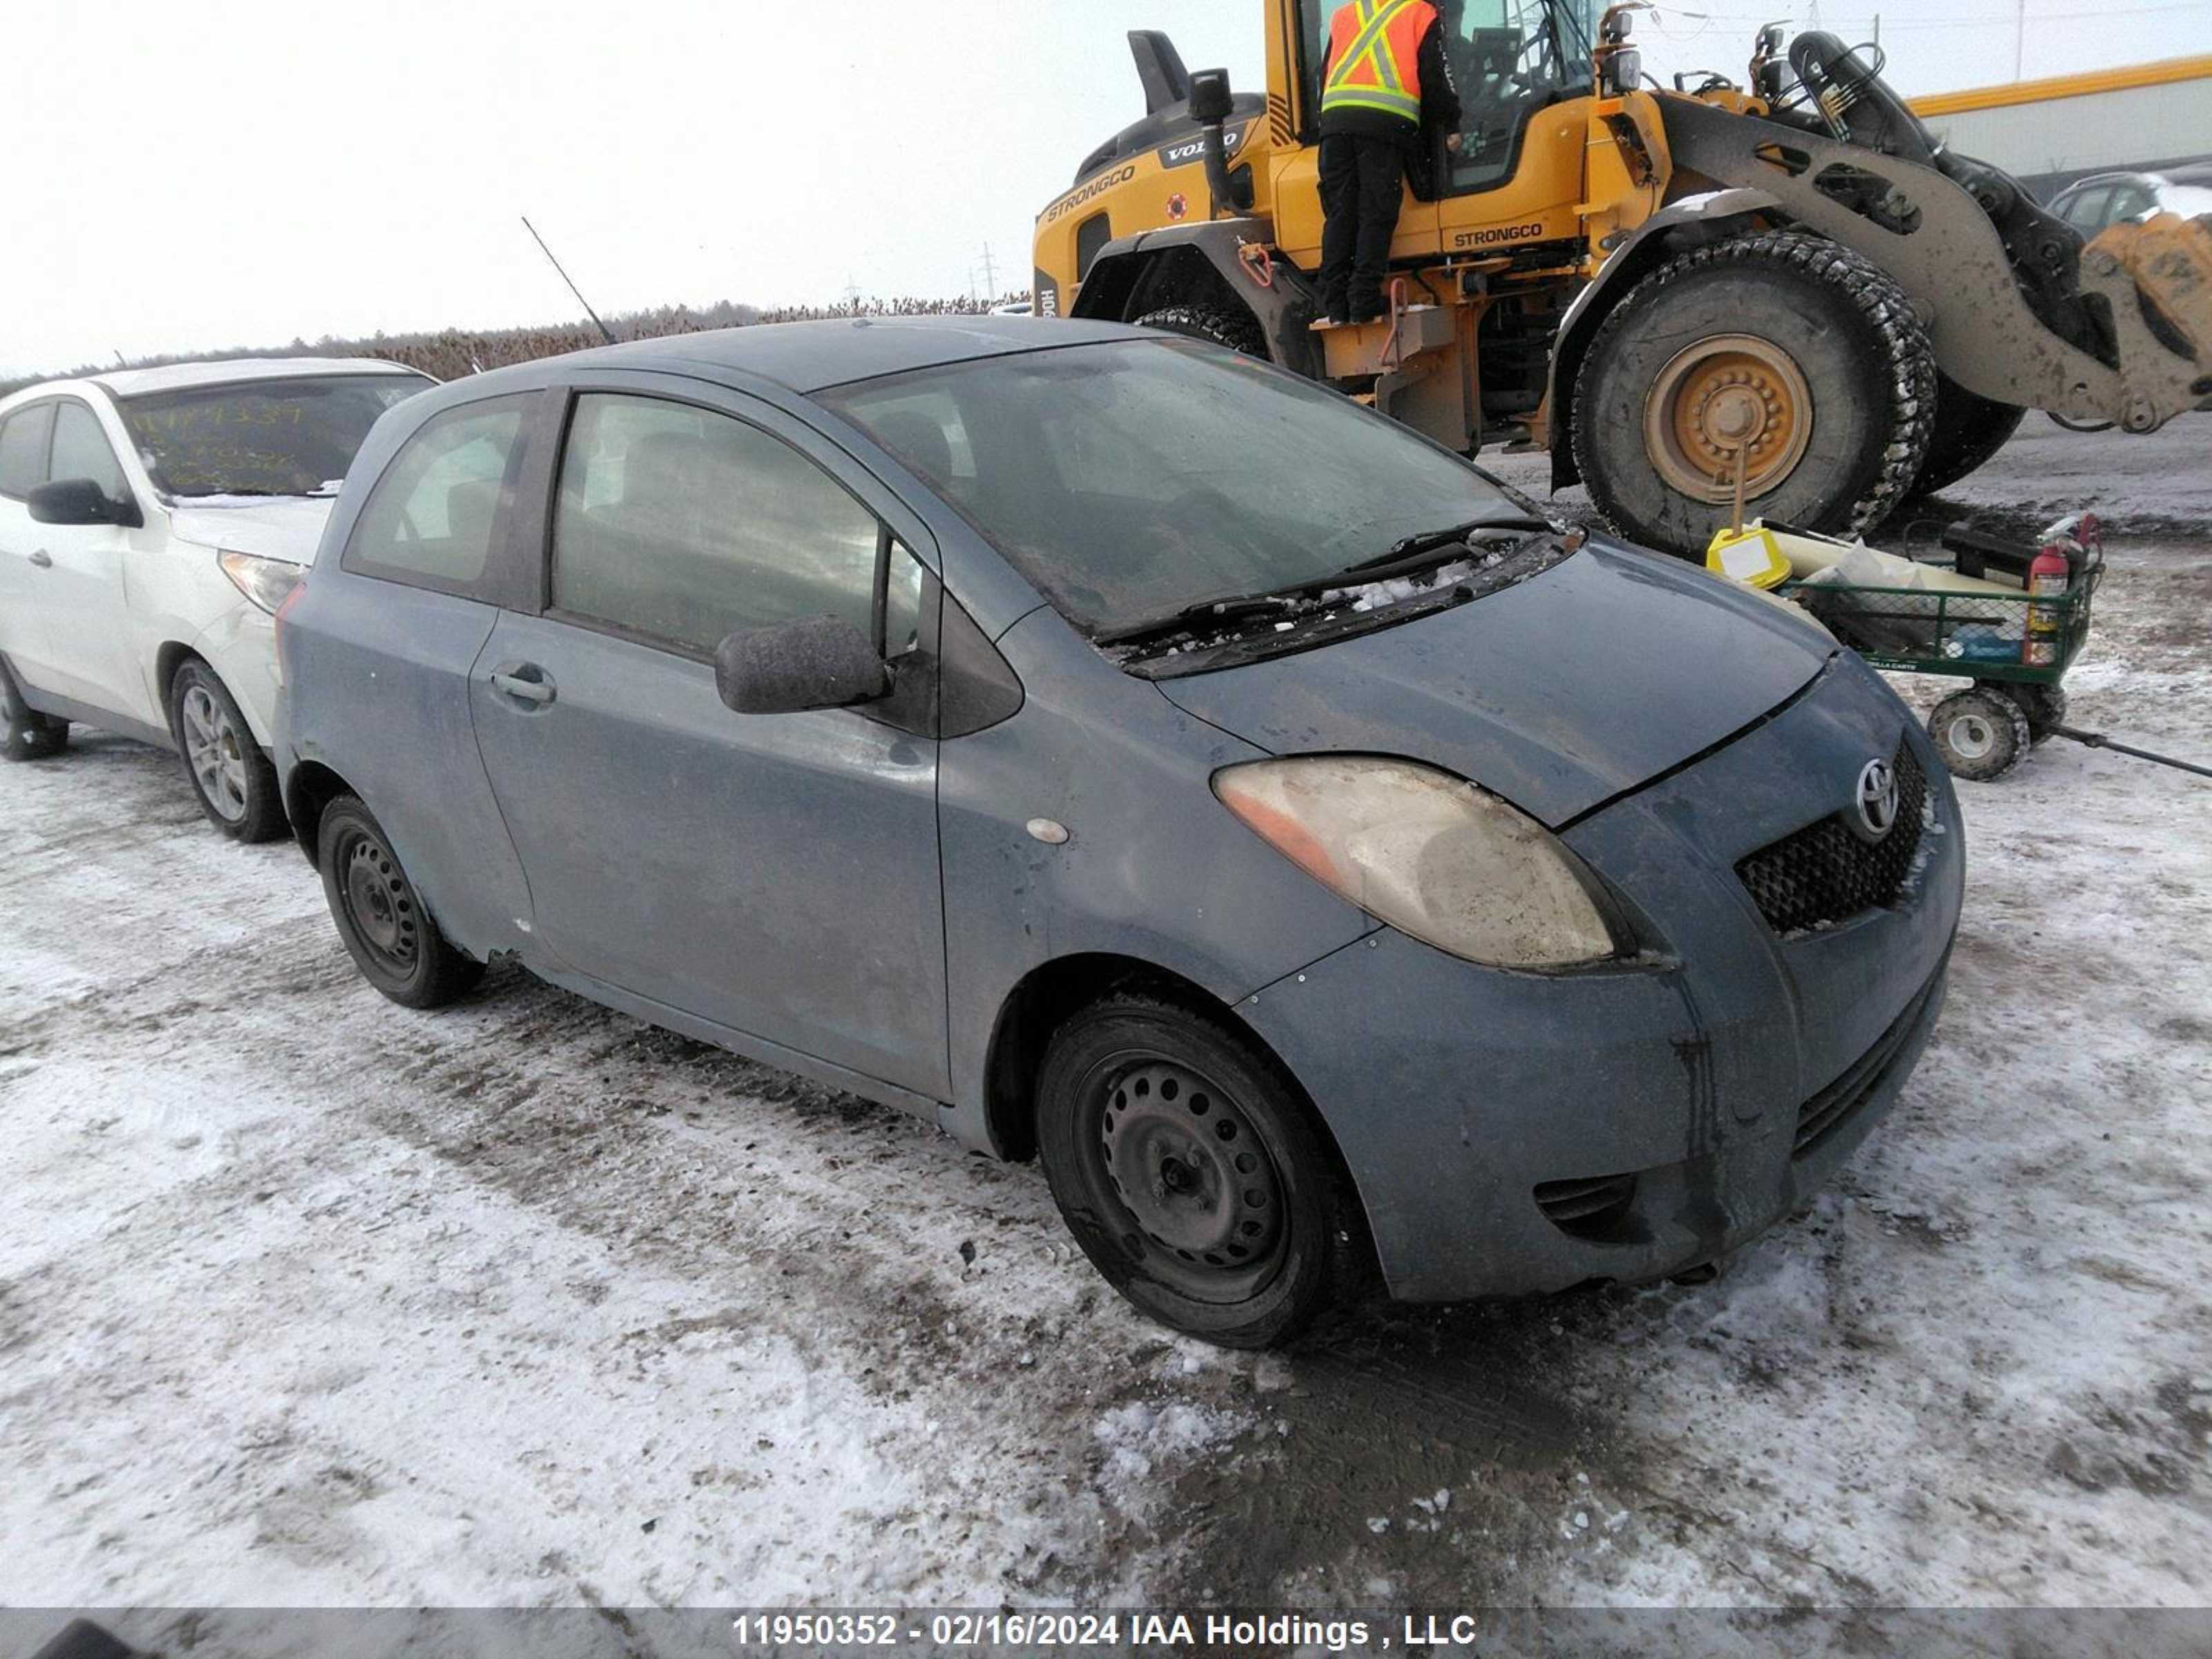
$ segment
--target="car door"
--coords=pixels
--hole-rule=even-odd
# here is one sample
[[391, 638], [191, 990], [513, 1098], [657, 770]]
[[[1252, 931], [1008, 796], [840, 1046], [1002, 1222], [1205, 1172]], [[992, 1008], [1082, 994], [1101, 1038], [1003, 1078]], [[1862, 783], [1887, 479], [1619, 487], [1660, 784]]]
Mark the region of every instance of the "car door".
[[283, 649], [289, 665], [282, 724], [297, 760], [331, 767], [374, 811], [432, 912], [450, 939], [479, 954], [516, 948], [530, 938], [531, 907], [526, 880], [478, 752], [470, 702], [471, 676], [504, 604], [534, 604], [539, 579], [534, 548], [525, 557], [518, 502], [531, 499], [551, 461], [549, 395], [524, 390], [453, 402], [414, 425], [373, 440], [354, 465], [361, 477], [374, 479], [362, 497], [343, 496], [322, 554], [283, 614]]
[[[502, 614], [474, 674], [471, 693], [481, 751], [529, 881], [541, 945], [580, 974], [650, 1001], [937, 1100], [949, 1091], [933, 726], [934, 578], [917, 555], [937, 556], [919, 520], [842, 452], [770, 404], [676, 377], [580, 377], [546, 517], [547, 579], [542, 614]], [[718, 697], [713, 652], [729, 632], [829, 612], [877, 629], [903, 672], [896, 704], [765, 716], [734, 714]]]
[[160, 529], [149, 530], [112, 445], [92, 407], [70, 397], [56, 402], [47, 481], [90, 480], [117, 506], [127, 507], [140, 524], [36, 525], [37, 542], [49, 562], [42, 571], [44, 616], [52, 648], [52, 690], [93, 708], [127, 717], [143, 726], [167, 729], [167, 714], [153, 700], [138, 635], [130, 614], [125, 579], [126, 559], [136, 542], [160, 542]]
[[55, 404], [50, 400], [17, 408], [0, 422], [0, 650], [21, 678], [35, 689], [55, 690], [51, 665], [52, 645], [46, 622], [46, 605], [51, 598], [51, 556], [44, 551], [46, 528], [30, 519], [26, 496], [46, 479]]

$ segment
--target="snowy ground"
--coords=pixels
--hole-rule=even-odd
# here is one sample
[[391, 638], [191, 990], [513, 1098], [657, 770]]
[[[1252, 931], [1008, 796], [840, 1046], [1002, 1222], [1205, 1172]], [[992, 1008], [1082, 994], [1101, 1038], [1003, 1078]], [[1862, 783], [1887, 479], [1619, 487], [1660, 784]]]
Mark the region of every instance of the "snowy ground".
[[[1038, 1174], [968, 1158], [917, 1122], [635, 1024], [509, 971], [457, 1012], [416, 1016], [383, 1002], [355, 976], [295, 851], [232, 848], [204, 827], [166, 757], [84, 732], [67, 759], [0, 775], [0, 1605], [1091, 1603], [2191, 1607], [2212, 1594], [2212, 783], [2057, 743], [1998, 785], [1963, 787], [1972, 868], [1948, 1012], [1900, 1108], [1834, 1188], [1709, 1284], [1452, 1310], [1376, 1310], [1290, 1358], [1231, 1356], [1164, 1335], [1115, 1300], [1066, 1243]], [[2076, 723], [2197, 757], [2212, 755], [2212, 420], [2184, 421], [2152, 441], [2073, 437], [2039, 418], [1951, 501], [2039, 517], [2095, 501], [2115, 526], [2098, 644], [2072, 679]]]

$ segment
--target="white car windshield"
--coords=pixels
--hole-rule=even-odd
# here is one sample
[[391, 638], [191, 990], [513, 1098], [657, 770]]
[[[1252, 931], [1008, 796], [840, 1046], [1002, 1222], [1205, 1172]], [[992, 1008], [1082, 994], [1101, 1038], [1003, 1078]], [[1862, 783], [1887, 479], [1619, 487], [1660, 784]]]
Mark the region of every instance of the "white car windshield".
[[422, 375], [383, 374], [260, 380], [143, 394], [118, 399], [121, 411], [154, 486], [171, 499], [236, 495], [312, 495], [340, 481], [377, 418], [389, 407], [435, 383]]

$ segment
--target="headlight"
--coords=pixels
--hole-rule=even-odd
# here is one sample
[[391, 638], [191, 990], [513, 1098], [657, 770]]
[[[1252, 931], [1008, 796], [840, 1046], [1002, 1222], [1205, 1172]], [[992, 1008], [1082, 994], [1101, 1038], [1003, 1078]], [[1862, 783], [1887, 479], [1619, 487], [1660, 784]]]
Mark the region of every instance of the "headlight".
[[230, 581], [256, 606], [272, 616], [304, 576], [303, 567], [291, 562], [236, 551], [222, 551], [218, 554], [219, 563]]
[[1443, 771], [1407, 762], [1360, 756], [1319, 756], [1260, 761], [1225, 767], [1212, 779], [1216, 796], [1249, 827], [1306, 872], [1382, 921], [1437, 948], [1477, 963], [1522, 969], [1562, 968], [1625, 955], [1594, 895], [1595, 884], [1572, 854], [1542, 826], [1498, 798]]

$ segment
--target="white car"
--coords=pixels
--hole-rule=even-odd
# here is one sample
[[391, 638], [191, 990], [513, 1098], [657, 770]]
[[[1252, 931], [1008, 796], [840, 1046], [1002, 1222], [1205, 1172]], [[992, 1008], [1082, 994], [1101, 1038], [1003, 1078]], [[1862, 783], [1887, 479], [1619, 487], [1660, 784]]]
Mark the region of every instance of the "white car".
[[372, 360], [289, 358], [204, 362], [40, 383], [0, 401], [0, 717], [8, 760], [58, 755], [77, 721], [178, 751], [205, 812], [222, 831], [242, 842], [273, 838], [286, 823], [268, 754], [278, 679], [272, 617], [312, 559], [340, 481], [375, 421], [389, 407], [436, 382], [400, 365]]
[[2114, 223], [2165, 210], [2188, 218], [2212, 213], [2212, 167], [2198, 165], [2175, 168], [2161, 173], [2111, 173], [2087, 177], [2067, 187], [2053, 198], [2048, 209], [2090, 238]]

